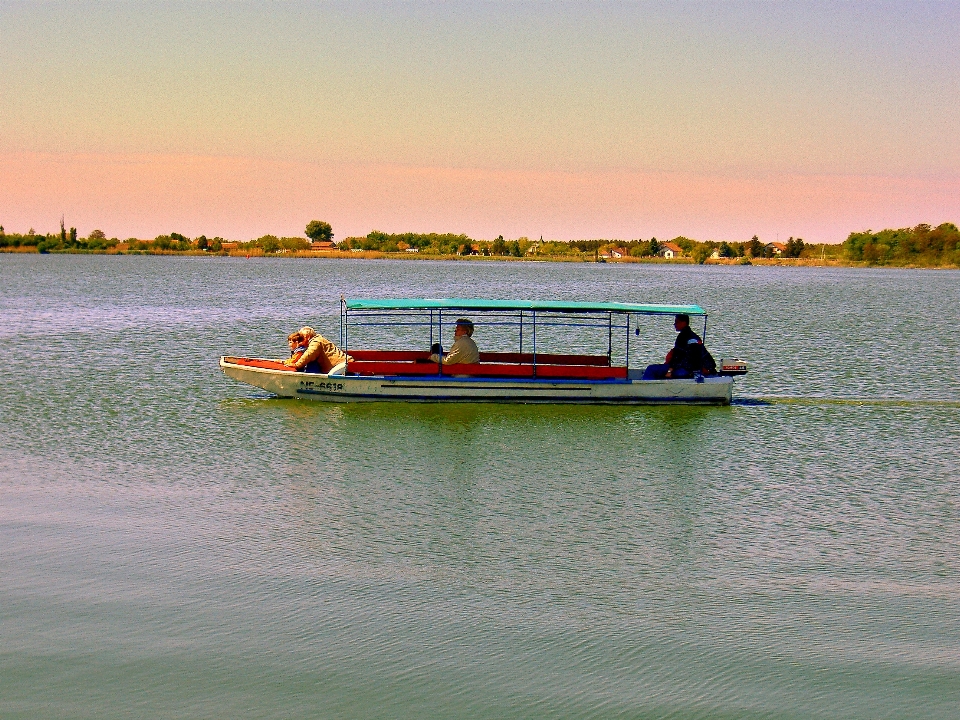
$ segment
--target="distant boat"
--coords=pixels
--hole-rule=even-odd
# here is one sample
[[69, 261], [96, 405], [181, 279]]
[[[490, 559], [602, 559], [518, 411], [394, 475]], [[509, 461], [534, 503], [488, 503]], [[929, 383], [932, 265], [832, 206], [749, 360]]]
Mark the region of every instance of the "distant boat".
[[[629, 344], [634, 315], [685, 315], [707, 317], [698, 305], [676, 305], [468, 299], [359, 299], [342, 301], [340, 345], [351, 359], [326, 373], [303, 373], [272, 360], [222, 356], [219, 367], [230, 377], [281, 396], [340, 402], [361, 401], [388, 401], [613, 404], [702, 404], [725, 405], [731, 402], [734, 376], [747, 373], [745, 363], [721, 363], [721, 374], [685, 379], [642, 380], [643, 368], [629, 368]], [[349, 336], [363, 327], [419, 327], [424, 330], [423, 347], [442, 339], [443, 329], [449, 332], [456, 316], [470, 313], [477, 327], [513, 327], [517, 332], [518, 352], [481, 352], [479, 363], [445, 365], [430, 359], [430, 351], [349, 349]], [[547, 353], [536, 331], [545, 326], [567, 326], [581, 338], [591, 329], [607, 342], [607, 354]], [[622, 366], [613, 364], [613, 332], [626, 331], [626, 357]]]

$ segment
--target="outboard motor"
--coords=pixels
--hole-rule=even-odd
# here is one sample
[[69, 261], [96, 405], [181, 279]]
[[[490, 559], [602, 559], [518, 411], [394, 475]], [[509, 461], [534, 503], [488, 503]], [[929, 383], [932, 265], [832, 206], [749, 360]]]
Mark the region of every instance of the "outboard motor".
[[721, 359], [719, 365], [717, 374], [721, 376], [737, 376], [747, 374], [748, 370], [746, 361], [739, 359]]

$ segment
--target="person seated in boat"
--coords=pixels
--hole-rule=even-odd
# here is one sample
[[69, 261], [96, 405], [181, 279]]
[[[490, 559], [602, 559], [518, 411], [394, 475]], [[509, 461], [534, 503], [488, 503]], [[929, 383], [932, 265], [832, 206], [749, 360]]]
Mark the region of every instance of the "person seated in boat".
[[313, 373], [328, 373], [338, 366], [351, 360], [338, 346], [321, 335], [308, 325], [300, 329], [299, 334], [306, 345], [306, 349], [295, 360], [293, 356], [283, 363], [298, 370]]
[[663, 364], [652, 364], [647, 367], [642, 377], [643, 380], [651, 380], [677, 378], [689, 378], [708, 370], [705, 374], [709, 374], [709, 362], [705, 359], [710, 356], [706, 351], [701, 339], [690, 327], [690, 320], [688, 314], [679, 314], [675, 316], [674, 327], [678, 334], [673, 348], [669, 351]]
[[307, 349], [307, 343], [303, 341], [302, 335], [297, 331], [288, 335], [288, 344], [290, 352], [289, 358], [281, 358], [274, 361], [280, 363], [286, 363], [298, 360]]
[[290, 348], [290, 356], [289, 360], [292, 362], [299, 360], [307, 349], [308, 345], [304, 340], [302, 335], [298, 331], [288, 335], [288, 344]]
[[445, 355], [435, 352], [429, 357], [432, 362], [442, 362], [443, 365], [479, 363], [479, 350], [472, 338], [474, 330], [474, 325], [471, 320], [462, 317], [456, 321], [454, 342], [449, 351]]

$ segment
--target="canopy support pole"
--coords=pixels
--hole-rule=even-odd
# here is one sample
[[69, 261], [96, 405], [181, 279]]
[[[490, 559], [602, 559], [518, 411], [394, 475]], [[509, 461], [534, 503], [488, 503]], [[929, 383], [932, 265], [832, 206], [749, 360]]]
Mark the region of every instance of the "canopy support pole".
[[536, 310], [532, 310], [532, 315], [533, 355], [533, 364], [532, 373], [533, 377], [536, 377], [537, 363], [537, 352], [536, 323]]
[[626, 365], [628, 372], [629, 377], [630, 355], [630, 325], [631, 315], [628, 313], [626, 316]]
[[608, 366], [612, 366], [612, 313], [608, 313], [608, 351], [607, 355], [608, 361]]
[[342, 330], [342, 341], [344, 353], [348, 354], [349, 345], [348, 334], [348, 310], [344, 299], [342, 297], [342, 318], [341, 322]]
[[[441, 345], [442, 349], [442, 309], [438, 309], [438, 341]], [[442, 376], [442, 366], [443, 354], [442, 352], [438, 354], [438, 361], [437, 374]]]

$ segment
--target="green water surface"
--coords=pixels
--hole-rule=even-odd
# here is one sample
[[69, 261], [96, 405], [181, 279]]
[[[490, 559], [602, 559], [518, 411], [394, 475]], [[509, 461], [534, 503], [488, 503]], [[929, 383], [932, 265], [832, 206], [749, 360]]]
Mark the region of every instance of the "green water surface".
[[[0, 255], [0, 718], [960, 718], [960, 340], [960, 273], [935, 271], [687, 266]], [[376, 404], [340, 405], [276, 399], [221, 376], [219, 354], [283, 356], [285, 334], [306, 322], [336, 338], [340, 293], [353, 297], [462, 297], [701, 304], [710, 314], [707, 343], [714, 355], [749, 359], [752, 373], [736, 383], [734, 406], [722, 408]], [[631, 343], [633, 364], [659, 361], [674, 337], [669, 319], [652, 319]], [[543, 336], [561, 351], [593, 351], [608, 340], [558, 333]], [[396, 328], [373, 330], [367, 344], [418, 345]], [[480, 325], [474, 337], [485, 350], [508, 339]]]

